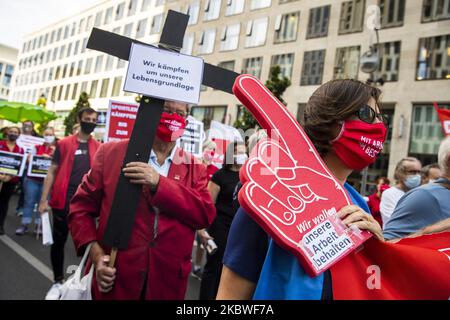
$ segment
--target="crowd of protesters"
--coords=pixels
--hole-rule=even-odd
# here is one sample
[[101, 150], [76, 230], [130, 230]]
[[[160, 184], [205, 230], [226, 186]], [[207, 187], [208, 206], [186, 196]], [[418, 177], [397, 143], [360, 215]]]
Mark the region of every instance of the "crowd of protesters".
[[[71, 135], [58, 140], [52, 127], [42, 130], [44, 142], [29, 150], [29, 155], [40, 155], [53, 160], [45, 178], [30, 177], [26, 173], [20, 178], [0, 173], [0, 235], [5, 234], [4, 223], [12, 194], [19, 191], [18, 212], [24, 212], [15, 232], [19, 237], [28, 234], [34, 219], [34, 233], [41, 234], [40, 214], [51, 211], [53, 236], [50, 256], [55, 281], [47, 294], [46, 299], [58, 299], [64, 280], [64, 247], [70, 232], [79, 256], [89, 247], [91, 264], [94, 268], [93, 299], [184, 299], [189, 273], [201, 280], [199, 299], [331, 299], [332, 295], [329, 271], [311, 280], [294, 257], [278, 246], [266, 233], [239, 205], [237, 194], [240, 188], [239, 173], [255, 143], [266, 137], [264, 130], [257, 131], [246, 143], [236, 141], [228, 144], [222, 167], [214, 162], [218, 144], [208, 140], [203, 143], [203, 159], [197, 159], [176, 146], [176, 139], [182, 135], [187, 123], [189, 105], [166, 101], [148, 164], [133, 162], [121, 167], [128, 141], [102, 144], [92, 137], [97, 121], [97, 112], [90, 108], [81, 109]], [[371, 182], [377, 189], [365, 199], [346, 181], [351, 172], [371, 165], [376, 159], [358, 151], [358, 142], [351, 139], [362, 132], [376, 141], [385, 141], [386, 129], [379, 100], [380, 91], [366, 84], [352, 80], [334, 80], [323, 85], [313, 93], [306, 107], [303, 127], [324, 161], [351, 197], [353, 205], [342, 208], [338, 213], [345, 223], [351, 223], [372, 233], [381, 241], [403, 238], [413, 234], [448, 230], [450, 215], [450, 138], [443, 139], [437, 157], [438, 163], [422, 163], [414, 157], [403, 158], [397, 163], [393, 175], [394, 182], [384, 175]], [[114, 267], [109, 266], [111, 248], [102, 245], [101, 240], [104, 233], [116, 186], [121, 170], [129, 182], [143, 186], [128, 250], [120, 251]], [[1, 130], [0, 151], [22, 154], [26, 151], [16, 143], [20, 135], [37, 135], [32, 121], [24, 121], [22, 127], [10, 126]], [[217, 246], [216, 250], [204, 250], [212, 243]], [[191, 268], [193, 242], [196, 250]]]

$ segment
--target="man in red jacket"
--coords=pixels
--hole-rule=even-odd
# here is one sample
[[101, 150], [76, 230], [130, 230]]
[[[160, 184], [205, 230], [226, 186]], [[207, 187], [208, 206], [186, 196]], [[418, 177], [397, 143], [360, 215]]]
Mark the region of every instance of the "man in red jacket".
[[[186, 104], [166, 101], [148, 163], [136, 162], [128, 163], [123, 170], [130, 182], [143, 186], [129, 243], [127, 249], [118, 252], [115, 268], [108, 267], [110, 248], [101, 244], [107, 223], [128, 141], [115, 142], [102, 145], [96, 155], [92, 169], [84, 178], [70, 204], [69, 226], [78, 254], [82, 254], [89, 243], [93, 243], [90, 254], [95, 271], [92, 288], [93, 299], [184, 299], [188, 278], [191, 268], [191, 254], [195, 231], [209, 226], [215, 217], [215, 209], [207, 188], [207, 176], [206, 167], [191, 155], [176, 147], [176, 139], [182, 135], [185, 127], [188, 109]], [[99, 218], [97, 228], [95, 218]]]
[[[97, 119], [97, 112], [91, 108], [83, 108], [78, 112], [77, 119], [80, 124], [81, 129], [76, 135], [72, 135], [59, 141], [58, 142], [53, 156], [52, 163], [44, 182], [39, 208], [39, 213], [45, 213], [51, 206], [53, 217], [53, 238], [54, 242], [51, 247], [51, 260], [55, 282], [47, 294], [46, 299], [52, 300], [60, 298], [60, 285], [64, 280], [64, 248], [68, 234], [68, 228], [67, 219], [69, 208], [69, 202], [81, 182], [82, 178], [90, 169], [93, 164], [94, 155], [101, 144], [90, 135], [96, 127]], [[50, 193], [50, 198], [47, 204], [47, 201]]]

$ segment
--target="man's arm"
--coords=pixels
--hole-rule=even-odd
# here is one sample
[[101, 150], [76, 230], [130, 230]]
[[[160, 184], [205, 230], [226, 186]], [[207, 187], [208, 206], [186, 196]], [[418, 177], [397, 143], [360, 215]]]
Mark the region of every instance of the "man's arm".
[[58, 164], [54, 163], [52, 163], [44, 180], [41, 198], [40, 200], [39, 209], [38, 209], [41, 214], [49, 210], [48, 203], [48, 196], [53, 185], [55, 179], [55, 175], [57, 171], [58, 167]]
[[160, 176], [158, 186], [156, 191], [152, 196], [148, 187], [144, 186], [144, 193], [152, 206], [158, 207], [164, 213], [170, 215], [196, 230], [208, 227], [213, 221], [216, 215], [216, 210], [207, 187], [208, 182], [206, 169], [201, 165], [194, 164], [199, 172], [199, 174], [192, 187], [187, 187], [176, 181]]

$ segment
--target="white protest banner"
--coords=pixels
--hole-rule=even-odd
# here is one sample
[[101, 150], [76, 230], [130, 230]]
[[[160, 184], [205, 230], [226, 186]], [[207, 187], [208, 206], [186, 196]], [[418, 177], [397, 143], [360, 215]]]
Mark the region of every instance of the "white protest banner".
[[16, 176], [22, 176], [25, 166], [26, 161], [25, 160], [26, 155], [2, 151], [0, 151], [0, 174], [6, 174]]
[[52, 162], [51, 158], [46, 157], [37, 155], [31, 155], [30, 160], [28, 167], [27, 175], [30, 177], [36, 177], [45, 178], [50, 167]]
[[116, 141], [130, 138], [134, 125], [138, 110], [139, 105], [135, 103], [126, 102], [122, 102], [110, 100], [109, 102], [109, 106], [106, 118], [105, 142], [112, 141]]
[[204, 141], [205, 137], [204, 126], [203, 122], [196, 120], [194, 117], [190, 116], [187, 119], [188, 123], [186, 127], [185, 131], [182, 137], [177, 140], [177, 146], [197, 157], [200, 158], [202, 157], [202, 145]]
[[210, 128], [208, 131], [207, 136], [209, 140], [214, 141], [217, 145], [215, 152], [216, 155], [213, 161], [213, 164], [220, 168], [222, 163], [223, 163], [227, 145], [231, 142], [238, 141], [242, 142], [244, 141], [241, 135], [237, 129], [231, 126], [212, 120]]
[[21, 134], [18, 138], [16, 142], [19, 147], [23, 148], [25, 153], [30, 153], [35, 146], [44, 144], [44, 139], [42, 138], [29, 135], [25, 135]]
[[203, 74], [203, 59], [199, 57], [195, 57], [156, 48], [151, 46], [133, 43], [131, 48], [128, 69], [124, 84], [124, 91], [132, 92], [159, 98], [164, 100], [179, 101], [194, 104], [198, 104]]

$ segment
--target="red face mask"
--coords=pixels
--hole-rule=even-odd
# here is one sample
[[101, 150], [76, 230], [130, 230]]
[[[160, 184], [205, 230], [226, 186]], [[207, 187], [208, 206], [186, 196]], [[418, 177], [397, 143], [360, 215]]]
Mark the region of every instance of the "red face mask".
[[385, 126], [382, 122], [378, 123], [370, 124], [357, 120], [346, 120], [343, 124], [340, 133], [337, 138], [332, 141], [333, 150], [339, 158], [348, 168], [359, 171], [363, 169], [374, 162], [383, 148], [383, 143], [385, 140], [387, 131]]
[[165, 142], [172, 142], [176, 140], [183, 135], [186, 125], [186, 119], [176, 113], [169, 114], [163, 111], [160, 121], [156, 134], [158, 138]]

